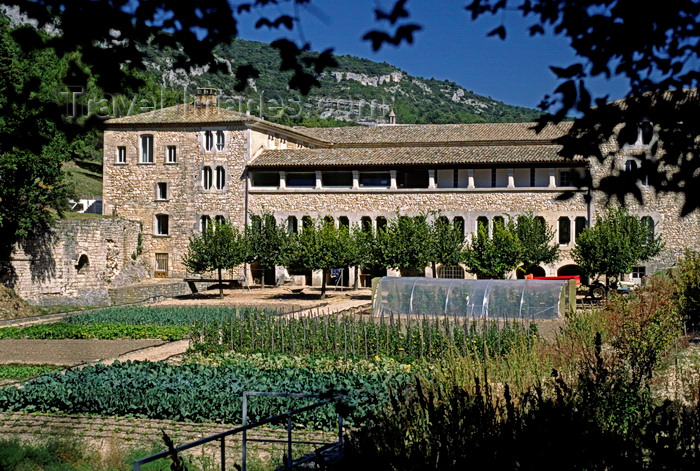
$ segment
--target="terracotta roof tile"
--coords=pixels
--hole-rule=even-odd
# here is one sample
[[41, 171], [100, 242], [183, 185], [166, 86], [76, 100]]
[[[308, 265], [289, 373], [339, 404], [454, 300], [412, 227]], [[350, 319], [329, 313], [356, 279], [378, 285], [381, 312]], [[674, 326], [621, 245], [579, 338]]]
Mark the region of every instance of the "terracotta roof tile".
[[353, 148], [269, 150], [265, 151], [248, 165], [252, 168], [277, 167], [352, 167], [398, 165], [447, 165], [532, 164], [563, 163], [568, 161], [557, 154], [562, 146], [555, 145], [499, 146], [431, 147], [415, 147], [371, 148], [367, 149]]
[[463, 124], [405, 125], [371, 126], [359, 126], [332, 128], [305, 128], [304, 132], [322, 139], [330, 141], [339, 146], [351, 144], [408, 143], [421, 143], [474, 142], [495, 141], [499, 142], [514, 141], [543, 141], [550, 142], [554, 139], [563, 135], [570, 129], [572, 123], [566, 122], [555, 126], [551, 124], [538, 134], [533, 130], [534, 123], [497, 123]]

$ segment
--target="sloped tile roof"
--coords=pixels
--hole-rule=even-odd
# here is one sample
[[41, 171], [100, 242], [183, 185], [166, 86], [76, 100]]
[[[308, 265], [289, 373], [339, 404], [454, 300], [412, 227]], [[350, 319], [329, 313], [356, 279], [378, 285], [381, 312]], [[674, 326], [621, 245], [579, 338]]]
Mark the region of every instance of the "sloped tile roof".
[[554, 145], [503, 146], [505, 145], [485, 146], [423, 147], [346, 148], [269, 150], [263, 152], [249, 164], [249, 168], [294, 167], [361, 167], [395, 165], [399, 166], [422, 165], [462, 165], [537, 164], [564, 163], [568, 161], [557, 154], [562, 146]]
[[567, 133], [571, 126], [570, 121], [556, 125], [550, 125], [538, 134], [533, 128], [535, 123], [498, 123], [411, 125], [359, 126], [332, 128], [304, 128], [303, 132], [334, 143], [338, 147], [342, 146], [375, 144], [446, 143], [508, 142], [510, 141], [549, 142]]

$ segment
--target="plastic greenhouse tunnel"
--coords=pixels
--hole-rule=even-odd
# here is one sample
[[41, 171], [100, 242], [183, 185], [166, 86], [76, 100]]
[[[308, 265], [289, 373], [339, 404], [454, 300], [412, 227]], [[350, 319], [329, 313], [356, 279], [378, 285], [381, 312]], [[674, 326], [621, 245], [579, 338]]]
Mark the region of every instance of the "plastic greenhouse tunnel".
[[379, 280], [373, 302], [373, 311], [375, 315], [401, 315], [467, 317], [471, 319], [524, 320], [558, 319], [574, 299], [569, 280], [476, 280], [397, 277], [384, 277]]

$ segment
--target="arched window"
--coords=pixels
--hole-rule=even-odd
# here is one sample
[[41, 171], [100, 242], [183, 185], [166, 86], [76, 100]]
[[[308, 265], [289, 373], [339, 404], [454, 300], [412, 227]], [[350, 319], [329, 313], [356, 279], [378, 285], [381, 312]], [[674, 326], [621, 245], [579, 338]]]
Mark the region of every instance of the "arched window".
[[461, 233], [462, 239], [466, 238], [465, 237], [465, 222], [463, 217], [459, 216], [454, 218], [453, 222], [456, 229]]
[[287, 229], [288, 233], [297, 233], [298, 231], [298, 221], [296, 216], [289, 216], [287, 219]]
[[576, 241], [582, 232], [586, 229], [587, 225], [587, 218], [585, 217], [580, 216], [575, 218], [575, 235]]
[[569, 217], [561, 217], [558, 221], [559, 237], [558, 237], [560, 245], [568, 245], [571, 241], [571, 225]]
[[483, 227], [488, 232], [489, 221], [487, 217], [485, 216], [479, 216], [477, 219], [477, 232]]
[[215, 222], [216, 226], [220, 226], [226, 223], [226, 218], [222, 215], [219, 215], [215, 216]]
[[212, 185], [212, 181], [213, 173], [211, 167], [205, 165], [202, 169], [202, 185], [204, 189], [211, 189]]
[[211, 224], [211, 220], [210, 216], [206, 215], [202, 215], [200, 218], [200, 230], [203, 234], [206, 233], [209, 228]]
[[338, 219], [339, 227], [349, 228], [350, 227], [349, 218], [345, 216], [340, 216]]
[[438, 278], [457, 279], [465, 279], [465, 274], [464, 269], [460, 266], [456, 265], [454, 266], [442, 266], [438, 267]]
[[641, 219], [642, 223], [648, 228], [647, 240], [647, 244], [653, 242], [655, 235], [655, 223], [652, 217], [650, 216], [643, 216]]
[[204, 140], [204, 146], [206, 151], [210, 151], [212, 149], [213, 145], [213, 135], [211, 131], [205, 131]]
[[386, 217], [380, 216], [376, 219], [377, 230], [384, 230], [387, 226], [387, 221]]
[[220, 166], [216, 166], [216, 189], [221, 190], [225, 187], [226, 177], [226, 173], [224, 167]]
[[363, 231], [369, 233], [371, 233], [373, 228], [371, 217], [367, 216], [363, 216], [361, 219], [361, 226]]
[[223, 150], [225, 143], [225, 138], [224, 133], [222, 130], [218, 130], [216, 134], [216, 146], [218, 150]]

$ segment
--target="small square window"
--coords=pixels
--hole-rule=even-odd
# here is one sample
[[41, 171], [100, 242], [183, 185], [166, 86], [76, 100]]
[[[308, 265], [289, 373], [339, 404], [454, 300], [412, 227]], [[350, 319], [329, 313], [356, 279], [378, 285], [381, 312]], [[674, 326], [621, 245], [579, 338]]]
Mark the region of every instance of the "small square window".
[[177, 153], [176, 146], [172, 145], [168, 145], [170, 146], [167, 146], [167, 155], [166, 162], [169, 163], [176, 163], [177, 161]]
[[632, 267], [632, 271], [631, 278], [636, 279], [640, 279], [646, 276], [646, 267], [644, 266], [634, 266], [636, 267]]
[[169, 235], [169, 216], [164, 214], [156, 214], [156, 235]]
[[566, 187], [570, 186], [574, 186], [573, 180], [573, 176], [571, 171], [565, 170], [567, 171], [561, 171], [560, 173], [560, 177], [559, 186]]
[[118, 146], [117, 149], [117, 163], [122, 163], [120, 164], [126, 163], [126, 147], [124, 146]]
[[158, 182], [157, 185], [156, 195], [156, 199], [161, 200], [166, 200], [167, 198], [167, 182]]

